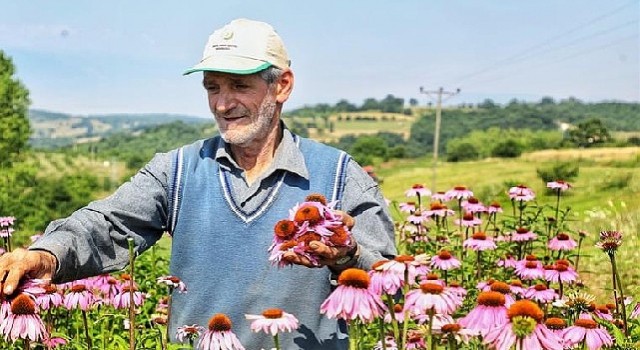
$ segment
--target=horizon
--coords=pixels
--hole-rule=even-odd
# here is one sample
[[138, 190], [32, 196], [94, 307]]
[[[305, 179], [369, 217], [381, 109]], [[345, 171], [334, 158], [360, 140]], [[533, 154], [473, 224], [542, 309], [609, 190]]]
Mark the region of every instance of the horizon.
[[300, 5], [290, 0], [267, 4], [258, 0], [216, 4], [200, 1], [190, 7], [144, 1], [134, 4], [121, 0], [107, 4], [74, 0], [64, 7], [42, 0], [7, 4], [0, 16], [0, 49], [11, 58], [16, 68], [16, 76], [29, 90], [33, 109], [76, 115], [116, 114], [177, 114], [201, 117], [210, 117], [204, 92], [198, 76], [182, 77], [182, 72], [200, 59], [203, 45], [211, 31], [240, 16], [269, 22], [282, 37], [292, 60], [296, 83], [292, 96], [284, 106], [284, 112], [321, 103], [335, 104], [342, 98], [359, 106], [367, 97], [381, 100], [388, 94], [407, 100], [415, 98], [422, 107], [435, 100], [418, 90], [422, 86], [427, 90], [454, 91], [460, 87], [461, 93], [445, 101], [444, 105], [477, 104], [489, 98], [502, 106], [514, 99], [532, 104], [547, 96], [558, 102], [573, 97], [585, 103], [640, 103], [640, 1], [562, 1], [542, 0], [534, 3], [489, 1], [478, 3], [464, 1], [456, 3], [409, 0], [399, 3], [372, 1], [365, 6], [333, 0]]

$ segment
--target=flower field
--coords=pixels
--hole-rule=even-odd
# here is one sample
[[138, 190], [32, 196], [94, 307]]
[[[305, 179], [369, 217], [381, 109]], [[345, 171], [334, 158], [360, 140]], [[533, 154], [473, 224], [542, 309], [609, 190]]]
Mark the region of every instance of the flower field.
[[[640, 345], [640, 306], [636, 287], [619, 266], [627, 266], [637, 246], [637, 222], [613, 205], [594, 211], [590, 218], [602, 229], [597, 232], [584, 231], [584, 222], [575, 222], [565, 202], [575, 188], [568, 182], [557, 180], [546, 183], [544, 196], [523, 184], [503, 188], [501, 201], [482, 197], [466, 186], [458, 185], [443, 192], [433, 192], [423, 184], [415, 184], [403, 190], [389, 206], [395, 211], [397, 258], [376, 263], [371, 271], [348, 269], [340, 275], [337, 286], [319, 312], [326, 317], [342, 319], [349, 323], [351, 349], [637, 349]], [[176, 334], [183, 344], [167, 344], [166, 326], [171, 293], [189, 292], [176, 276], [167, 276], [167, 238], [134, 261], [129, 270], [56, 286], [35, 280], [25, 281], [18, 292], [3, 300], [0, 309], [0, 349], [178, 349], [196, 346], [203, 349], [242, 349], [226, 316], [217, 313], [207, 325], [183, 325]], [[278, 348], [278, 339], [297, 326], [295, 316], [275, 305], [261, 315], [249, 315], [253, 331], [269, 333], [274, 337], [274, 347]], [[20, 218], [1, 217], [0, 234], [4, 239], [4, 249], [10, 249], [14, 225]], [[585, 261], [597, 255], [602, 262], [597, 270], [585, 267]], [[289, 232], [285, 225], [274, 223], [275, 231]], [[596, 282], [608, 288], [594, 290], [589, 284]]]

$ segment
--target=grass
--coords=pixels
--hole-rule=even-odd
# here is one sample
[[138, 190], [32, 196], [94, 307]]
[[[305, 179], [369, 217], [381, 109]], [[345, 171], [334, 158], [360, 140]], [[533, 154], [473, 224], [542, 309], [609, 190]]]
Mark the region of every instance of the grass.
[[[571, 224], [573, 231], [583, 230], [589, 233], [583, 244], [585, 254], [580, 263], [580, 273], [591, 293], [602, 299], [609, 297], [611, 281], [608, 257], [594, 247], [600, 230], [619, 230], [625, 234], [625, 241], [618, 254], [618, 260], [622, 273], [621, 279], [627, 282], [625, 294], [640, 298], [640, 286], [632, 282], [640, 280], [640, 273], [634, 266], [640, 257], [638, 223], [640, 219], [640, 169], [640, 147], [578, 150], [550, 150], [527, 154], [515, 159], [487, 159], [479, 161], [454, 163], [438, 162], [436, 190], [445, 191], [457, 185], [463, 185], [473, 190], [476, 196], [485, 203], [497, 200], [504, 205], [510, 203], [506, 194], [510, 183], [522, 183], [535, 190], [539, 204], [555, 205], [555, 196], [546, 194], [546, 184], [537, 177], [536, 169], [561, 161], [579, 161], [580, 169], [578, 177], [570, 182], [574, 187], [563, 196], [560, 207], [571, 207]], [[381, 186], [383, 192], [388, 199], [399, 202], [407, 201], [403, 192], [414, 184], [422, 184], [433, 190], [433, 160], [429, 157], [415, 160], [396, 160], [378, 165], [375, 172], [383, 179]]]

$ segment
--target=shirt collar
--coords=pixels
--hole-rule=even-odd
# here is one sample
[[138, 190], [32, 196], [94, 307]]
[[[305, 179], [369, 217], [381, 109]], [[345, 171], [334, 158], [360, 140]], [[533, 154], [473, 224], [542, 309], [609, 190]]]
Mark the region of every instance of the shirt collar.
[[[294, 173], [308, 180], [309, 175], [303, 155], [298, 146], [300, 137], [292, 134], [290, 130], [282, 123], [283, 136], [280, 143], [277, 147], [272, 164], [269, 167], [265, 175], [270, 175], [270, 173], [276, 170], [282, 170]], [[218, 141], [216, 146], [215, 157], [219, 164], [227, 169], [234, 168], [241, 169], [231, 155], [229, 144], [224, 141], [222, 137], [218, 137]]]

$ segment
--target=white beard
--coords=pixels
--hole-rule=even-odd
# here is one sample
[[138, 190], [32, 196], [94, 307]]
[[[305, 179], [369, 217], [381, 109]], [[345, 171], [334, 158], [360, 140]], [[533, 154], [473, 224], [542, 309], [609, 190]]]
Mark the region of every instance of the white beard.
[[255, 140], [264, 138], [270, 130], [270, 127], [274, 117], [275, 117], [276, 103], [275, 101], [270, 101], [266, 95], [260, 106], [258, 112], [258, 116], [256, 120], [242, 128], [237, 130], [220, 130], [221, 136], [226, 143], [241, 146], [246, 145]]

